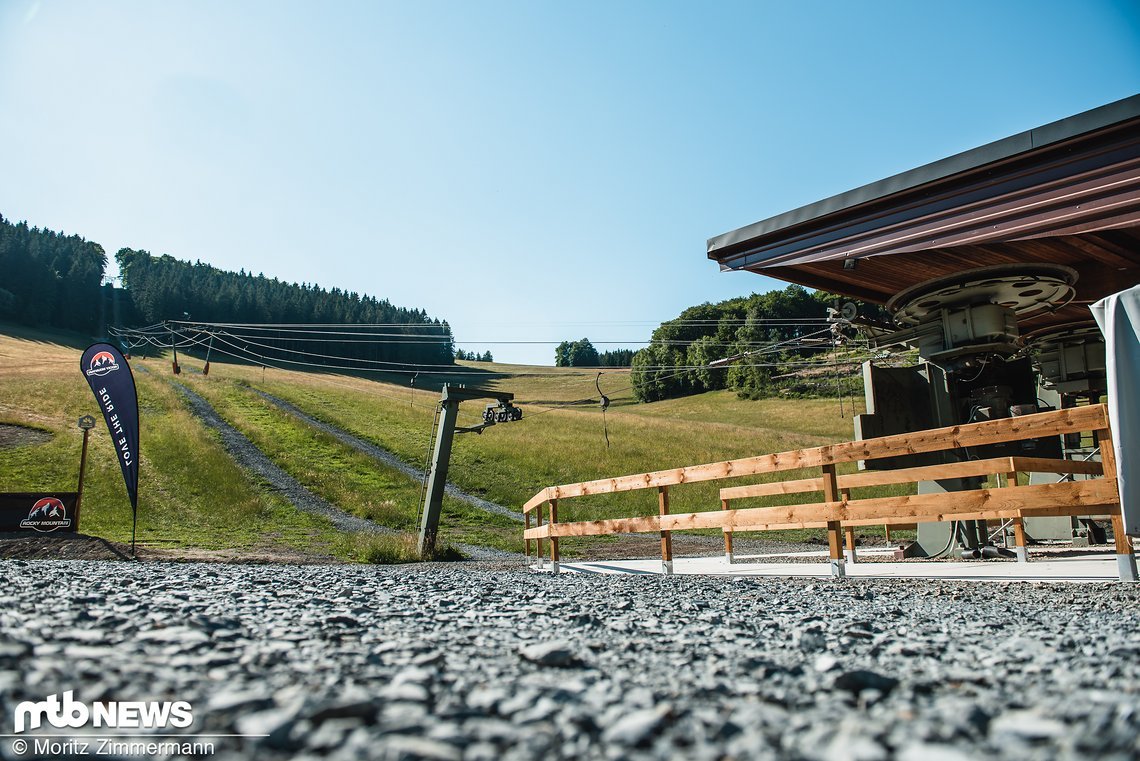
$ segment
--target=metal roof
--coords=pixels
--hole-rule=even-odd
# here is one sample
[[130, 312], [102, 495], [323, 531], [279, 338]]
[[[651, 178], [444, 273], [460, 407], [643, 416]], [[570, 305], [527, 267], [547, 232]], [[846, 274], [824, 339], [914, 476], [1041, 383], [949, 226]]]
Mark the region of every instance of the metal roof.
[[[914, 189], [1056, 144], [1078, 136], [1123, 123], [1140, 119], [1140, 95], [1136, 95], [963, 152], [842, 193], [711, 238], [707, 242], [708, 258], [720, 261], [732, 254], [738, 254], [750, 241], [810, 222], [816, 222], [836, 213]], [[724, 269], [739, 269], [727, 264]]]
[[922, 282], [985, 266], [1037, 262], [1069, 266], [1078, 272], [1077, 296], [1071, 307], [1031, 321], [1027, 328], [1088, 316], [1085, 304], [1140, 282], [1140, 96], [1135, 96], [894, 176], [708, 240], [708, 256], [727, 270], [742, 269], [876, 303], [885, 303], [895, 294]]

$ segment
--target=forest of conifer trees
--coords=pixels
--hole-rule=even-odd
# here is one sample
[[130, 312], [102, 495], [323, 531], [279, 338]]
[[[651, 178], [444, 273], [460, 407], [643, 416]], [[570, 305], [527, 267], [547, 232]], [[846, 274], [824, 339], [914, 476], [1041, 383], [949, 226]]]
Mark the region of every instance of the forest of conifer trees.
[[52, 327], [91, 333], [98, 332], [102, 295], [101, 286], [107, 259], [102, 246], [79, 237], [28, 226], [27, 222], [13, 223], [0, 216], [0, 319], [36, 326]]
[[[116, 255], [123, 288], [114, 290], [118, 301], [106, 298], [112, 286], [103, 286], [107, 257], [102, 247], [81, 237], [9, 222], [0, 215], [0, 319], [37, 327], [62, 328], [101, 338], [105, 331], [104, 318], [113, 321], [116, 313], [121, 326], [135, 326], [173, 320], [209, 323], [302, 324], [376, 326], [380, 337], [358, 337], [339, 340], [330, 334], [318, 346], [284, 331], [264, 331], [259, 335], [274, 347], [267, 355], [280, 358], [291, 352], [304, 352], [316, 364], [335, 364], [334, 358], [365, 362], [436, 365], [453, 363], [454, 344], [448, 323], [429, 317], [423, 310], [397, 307], [387, 300], [334, 288], [329, 291], [316, 285], [288, 283], [259, 274], [225, 271], [201, 262], [192, 263], [123, 247]], [[104, 309], [107, 302], [117, 303], [114, 310]]]

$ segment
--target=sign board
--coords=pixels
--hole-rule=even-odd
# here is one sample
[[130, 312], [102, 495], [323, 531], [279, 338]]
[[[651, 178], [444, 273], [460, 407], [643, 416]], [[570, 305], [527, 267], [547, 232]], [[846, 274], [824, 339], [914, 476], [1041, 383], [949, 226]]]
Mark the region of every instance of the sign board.
[[26, 493], [0, 493], [0, 532], [77, 533], [79, 520], [78, 507], [78, 492], [28, 492]]

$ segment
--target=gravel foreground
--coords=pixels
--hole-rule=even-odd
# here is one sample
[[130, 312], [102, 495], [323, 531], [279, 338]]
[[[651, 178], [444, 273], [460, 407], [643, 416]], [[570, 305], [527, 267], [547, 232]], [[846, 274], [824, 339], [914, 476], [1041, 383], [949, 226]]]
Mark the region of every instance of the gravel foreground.
[[[262, 737], [214, 737], [214, 758], [455, 759], [651, 758], [953, 761], [978, 758], [1037, 759], [1136, 758], [1140, 751], [1140, 621], [1136, 586], [989, 584], [924, 581], [827, 581], [739, 578], [540, 575], [504, 563], [403, 566], [256, 566], [11, 560], [0, 562], [5, 583], [0, 594], [0, 733], [11, 733], [15, 704], [73, 690], [80, 701], [185, 700], [193, 705], [194, 724], [182, 732], [266, 735]], [[0, 758], [30, 758], [15, 754], [11, 737], [0, 739]]]

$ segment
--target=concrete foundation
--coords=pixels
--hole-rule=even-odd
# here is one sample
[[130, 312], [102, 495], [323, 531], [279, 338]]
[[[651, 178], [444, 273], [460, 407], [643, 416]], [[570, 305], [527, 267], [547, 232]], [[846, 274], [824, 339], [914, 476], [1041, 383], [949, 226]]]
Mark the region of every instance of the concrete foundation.
[[1137, 564], [1135, 554], [1120, 554], [1116, 556], [1119, 575], [1121, 581], [1135, 582], [1139, 580]]
[[[986, 581], [1071, 582], [1118, 582], [1123, 579], [1137, 581], [1137, 568], [1135, 555], [1117, 555], [1110, 548], [1074, 555], [1071, 547], [1065, 547], [1063, 552], [1035, 551], [1032, 563], [1011, 560], [951, 561], [916, 561], [892, 562], [893, 549], [864, 549], [861, 562], [848, 568], [843, 561], [830, 562], [826, 552], [798, 553], [794, 555], [737, 555], [731, 567], [725, 565], [721, 556], [674, 558], [674, 574], [737, 577], [757, 576], [790, 578], [931, 579]], [[562, 573], [587, 573], [653, 575], [665, 573], [661, 559], [560, 562]], [[549, 564], [542, 568], [535, 564], [533, 570], [549, 570]], [[802, 562], [786, 562], [793, 557]]]

